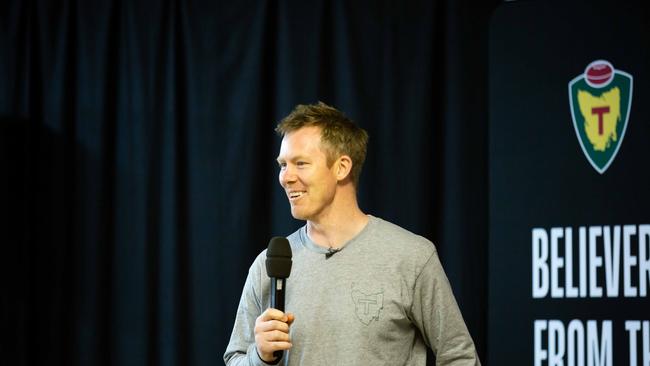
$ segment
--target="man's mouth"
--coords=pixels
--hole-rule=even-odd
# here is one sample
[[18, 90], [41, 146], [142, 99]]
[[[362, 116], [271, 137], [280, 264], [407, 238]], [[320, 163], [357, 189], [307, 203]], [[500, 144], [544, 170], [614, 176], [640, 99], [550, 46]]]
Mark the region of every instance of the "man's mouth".
[[289, 192], [289, 199], [291, 200], [295, 200], [303, 196], [306, 192], [304, 191], [292, 191], [294, 192]]

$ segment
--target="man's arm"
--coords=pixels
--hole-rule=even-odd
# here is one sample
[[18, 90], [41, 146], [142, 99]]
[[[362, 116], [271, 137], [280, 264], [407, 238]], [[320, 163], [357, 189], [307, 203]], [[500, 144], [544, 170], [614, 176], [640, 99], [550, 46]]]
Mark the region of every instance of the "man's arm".
[[425, 341], [436, 355], [436, 365], [473, 366], [480, 365], [473, 341], [468, 331], [455, 299], [448, 280], [439, 259], [436, 251], [434, 251], [428, 261], [424, 266], [416, 280], [412, 301], [411, 316], [416, 325], [420, 329]]
[[224, 355], [224, 360], [227, 366], [234, 366], [265, 365], [255, 351], [254, 327], [256, 318], [261, 314], [261, 305], [260, 300], [255, 291], [255, 283], [259, 281], [259, 275], [254, 263], [249, 271], [241, 296], [230, 340]]
[[261, 294], [268, 290], [262, 284], [264, 280], [257, 260], [250, 269], [243, 290], [230, 340], [224, 355], [224, 362], [229, 366], [278, 364], [273, 357], [273, 352], [279, 350], [288, 350], [291, 346], [289, 338], [289, 327], [293, 319], [293, 315], [284, 313], [275, 309], [268, 309], [262, 313], [265, 299]]

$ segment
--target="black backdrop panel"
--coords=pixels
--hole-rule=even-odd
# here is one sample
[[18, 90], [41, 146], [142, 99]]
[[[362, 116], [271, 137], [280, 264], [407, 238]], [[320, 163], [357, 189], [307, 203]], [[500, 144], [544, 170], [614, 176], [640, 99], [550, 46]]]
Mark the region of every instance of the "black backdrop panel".
[[[628, 365], [635, 356], [640, 364], [643, 360], [642, 346], [650, 341], [642, 333], [650, 318], [648, 295], [642, 293], [640, 245], [645, 241], [645, 256], [650, 238], [640, 234], [650, 222], [650, 176], [647, 159], [650, 155], [650, 107], [648, 103], [650, 22], [646, 11], [633, 5], [599, 2], [563, 4], [551, 2], [504, 3], [493, 15], [490, 31], [489, 107], [490, 111], [489, 142], [489, 275], [488, 360], [490, 365], [564, 364], [584, 358], [585, 364]], [[606, 60], [617, 70], [630, 74], [633, 78], [631, 109], [625, 133], [612, 142], [620, 144], [617, 154], [602, 175], [594, 168], [581, 148], [574, 126], [569, 98], [569, 82], [582, 75], [589, 64], [598, 60]], [[591, 291], [592, 284], [603, 289], [601, 298]], [[636, 295], [625, 295], [625, 287], [637, 289]], [[538, 229], [539, 238], [534, 242], [533, 229]], [[567, 273], [571, 274], [572, 282], [567, 285]], [[583, 244], [580, 235], [581, 227], [584, 231]], [[608, 278], [611, 292], [606, 291]]]

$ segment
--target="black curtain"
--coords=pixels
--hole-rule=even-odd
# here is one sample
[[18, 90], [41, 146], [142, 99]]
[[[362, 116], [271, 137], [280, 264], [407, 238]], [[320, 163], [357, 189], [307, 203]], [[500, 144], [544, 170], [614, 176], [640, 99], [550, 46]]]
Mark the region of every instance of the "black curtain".
[[248, 267], [272, 236], [290, 234], [303, 223], [293, 220], [277, 180], [276, 156], [280, 140], [273, 132], [274, 125], [297, 104], [324, 101], [344, 111], [370, 133], [369, 156], [361, 178], [360, 201], [363, 211], [387, 219], [434, 241], [483, 361], [486, 355], [487, 255], [487, 97], [487, 24], [497, 1], [475, 3], [468, 0], [408, 1], [126, 1], [33, 1], [4, 1], [0, 6], [0, 185], [2, 234], [2, 279], [0, 364], [10, 365], [220, 365]]

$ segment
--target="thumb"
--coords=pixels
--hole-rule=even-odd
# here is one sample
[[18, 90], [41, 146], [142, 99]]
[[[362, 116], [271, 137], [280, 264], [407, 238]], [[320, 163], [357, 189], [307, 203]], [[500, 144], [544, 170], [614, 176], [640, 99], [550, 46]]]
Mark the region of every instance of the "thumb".
[[287, 319], [287, 324], [290, 325], [292, 324], [295, 319], [295, 317], [293, 313], [286, 313]]

